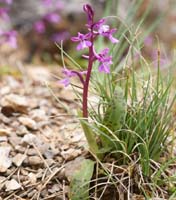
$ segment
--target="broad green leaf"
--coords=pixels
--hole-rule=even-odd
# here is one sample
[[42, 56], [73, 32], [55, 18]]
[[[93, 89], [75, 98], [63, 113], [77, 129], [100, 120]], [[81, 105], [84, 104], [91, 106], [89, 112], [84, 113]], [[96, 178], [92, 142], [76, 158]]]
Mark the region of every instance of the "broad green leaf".
[[70, 199], [73, 200], [89, 200], [89, 191], [90, 181], [92, 177], [94, 169], [94, 162], [92, 160], [86, 159], [84, 160], [83, 160], [80, 166], [73, 175], [71, 179], [70, 186]]

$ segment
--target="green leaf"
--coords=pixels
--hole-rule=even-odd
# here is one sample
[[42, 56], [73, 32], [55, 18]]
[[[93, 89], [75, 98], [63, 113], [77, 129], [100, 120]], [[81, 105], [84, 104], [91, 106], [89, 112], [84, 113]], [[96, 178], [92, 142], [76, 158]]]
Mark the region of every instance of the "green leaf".
[[88, 200], [89, 198], [89, 191], [90, 181], [92, 177], [94, 169], [94, 162], [92, 160], [86, 159], [84, 160], [83, 160], [80, 166], [73, 175], [71, 179], [70, 186], [70, 199], [73, 200]]

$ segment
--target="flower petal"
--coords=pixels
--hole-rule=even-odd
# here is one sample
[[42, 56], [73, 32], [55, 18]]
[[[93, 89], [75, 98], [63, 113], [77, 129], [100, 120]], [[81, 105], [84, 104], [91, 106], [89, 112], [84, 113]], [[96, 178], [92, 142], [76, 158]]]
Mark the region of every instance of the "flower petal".
[[103, 63], [103, 65], [102, 63], [99, 67], [99, 72], [110, 73], [110, 67], [107, 65]]
[[67, 78], [60, 80], [59, 83], [62, 84], [66, 87], [70, 84], [70, 82], [69, 78]]
[[112, 43], [118, 43], [119, 41], [119, 40], [115, 38], [111, 35], [108, 37]]

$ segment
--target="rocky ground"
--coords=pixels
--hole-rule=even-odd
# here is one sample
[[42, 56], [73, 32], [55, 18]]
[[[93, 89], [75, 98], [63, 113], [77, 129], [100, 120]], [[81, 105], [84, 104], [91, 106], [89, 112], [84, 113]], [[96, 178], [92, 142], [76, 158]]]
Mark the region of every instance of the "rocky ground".
[[[82, 131], [79, 126], [77, 119], [73, 116], [77, 108], [75, 97], [70, 89], [65, 89], [61, 86], [57, 84], [56, 80], [51, 80], [51, 72], [45, 68], [37, 67], [29, 67], [21, 69], [22, 76], [12, 76], [6, 75], [0, 76], [0, 163], [0, 200], [32, 200], [67, 199], [69, 175], [74, 167], [74, 159], [83, 156], [86, 152], [84, 147], [86, 143]], [[56, 70], [59, 75], [59, 68]]]

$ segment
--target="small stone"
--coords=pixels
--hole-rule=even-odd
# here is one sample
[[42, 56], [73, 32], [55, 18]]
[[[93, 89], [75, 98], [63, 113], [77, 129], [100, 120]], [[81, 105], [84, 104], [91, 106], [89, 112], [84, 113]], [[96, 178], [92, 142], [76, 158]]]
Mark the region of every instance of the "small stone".
[[33, 143], [36, 144], [40, 143], [39, 137], [38, 139], [37, 136], [33, 134], [29, 134], [31, 133], [24, 135], [24, 136], [21, 141], [21, 143], [25, 143], [30, 145], [31, 144]]
[[30, 156], [28, 159], [28, 163], [31, 165], [42, 165], [43, 163], [43, 162], [39, 156]]
[[49, 190], [48, 188], [48, 192], [52, 194], [58, 192], [60, 189], [60, 185], [58, 184], [54, 184]]
[[6, 136], [10, 135], [10, 131], [7, 129], [0, 128], [0, 136]]
[[30, 148], [29, 150], [28, 148], [27, 155], [32, 156], [37, 155], [37, 153], [35, 149], [34, 148]]
[[9, 180], [11, 181], [6, 181], [5, 183], [6, 191], [16, 190], [22, 187], [21, 186], [15, 179], [13, 179]]
[[25, 169], [23, 168], [22, 167], [20, 171], [22, 175], [27, 176], [29, 172]]
[[15, 157], [13, 157], [12, 161], [17, 167], [21, 166], [23, 162], [26, 158], [26, 156], [27, 155], [23, 154], [18, 153], [18, 155], [17, 153]]
[[31, 172], [28, 174], [29, 180], [32, 184], [34, 184], [38, 181], [37, 180], [36, 174], [35, 174]]
[[39, 168], [36, 175], [37, 178], [42, 178], [43, 174], [43, 169]]
[[1, 147], [0, 148], [0, 172], [6, 172], [9, 167], [11, 166], [12, 162], [10, 158], [9, 159], [9, 154], [11, 150], [11, 147], [9, 146], [3, 146]]
[[50, 166], [54, 164], [55, 163], [53, 159], [46, 159], [45, 161], [47, 162], [48, 166]]
[[25, 126], [30, 129], [35, 130], [37, 129], [37, 125], [35, 121], [30, 118], [26, 117], [19, 117], [19, 121]]
[[22, 125], [18, 127], [16, 134], [19, 136], [23, 136], [29, 133], [29, 132], [25, 126], [23, 125]]
[[0, 136], [0, 142], [7, 142], [7, 136]]
[[3, 86], [0, 90], [0, 94], [3, 96], [8, 94], [9, 92], [10, 94], [10, 87], [8, 86]]
[[75, 158], [81, 154], [83, 152], [79, 149], [75, 149], [71, 148], [65, 151], [61, 151], [61, 154], [64, 159], [68, 161], [69, 160], [71, 160]]
[[32, 110], [30, 113], [31, 118], [36, 121], [38, 122], [43, 121], [49, 120], [48, 119], [47, 115], [46, 117], [46, 112], [44, 110], [40, 109], [34, 109], [36, 110]]
[[4, 107], [8, 107], [13, 109], [15, 112], [26, 113], [27, 113], [28, 104], [27, 100], [24, 96], [20, 96], [15, 94], [9, 94], [2, 98], [1, 102], [2, 108]]
[[21, 138], [15, 135], [10, 137], [9, 138], [9, 143], [14, 147], [20, 144], [21, 142]]
[[16, 145], [15, 147], [15, 151], [16, 150], [21, 153], [24, 153], [26, 150], [26, 148], [20, 145]]

